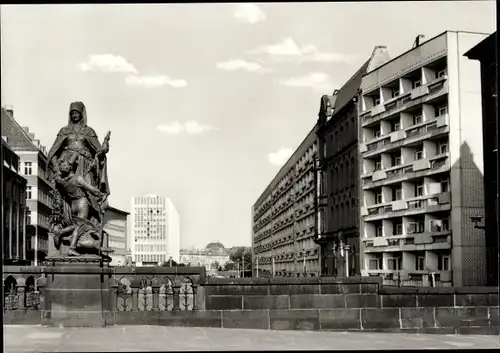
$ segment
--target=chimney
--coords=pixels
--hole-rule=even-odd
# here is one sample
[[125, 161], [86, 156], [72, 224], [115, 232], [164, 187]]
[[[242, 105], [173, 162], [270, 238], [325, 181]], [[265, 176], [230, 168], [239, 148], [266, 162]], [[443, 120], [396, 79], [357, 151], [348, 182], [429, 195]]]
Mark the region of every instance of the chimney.
[[2, 108], [13, 118], [14, 117], [14, 113], [13, 108], [11, 105], [6, 105]]
[[33, 141], [35, 138], [35, 134], [33, 133], [28, 133], [28, 134]]
[[28, 134], [29, 134], [29, 128], [27, 127], [22, 127], [23, 130]]
[[413, 48], [415, 48], [421, 45], [423, 42], [425, 38], [426, 37], [422, 34], [419, 34], [415, 39], [413, 46]]

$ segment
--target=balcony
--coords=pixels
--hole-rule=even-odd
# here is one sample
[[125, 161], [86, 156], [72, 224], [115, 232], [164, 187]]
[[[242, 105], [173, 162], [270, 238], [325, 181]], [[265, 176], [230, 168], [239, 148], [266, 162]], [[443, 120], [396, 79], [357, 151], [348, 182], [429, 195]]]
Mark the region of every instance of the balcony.
[[400, 182], [404, 180], [409, 180], [425, 176], [441, 173], [450, 169], [449, 157], [449, 153], [447, 152], [427, 159], [415, 161], [408, 163], [384, 169], [377, 176], [377, 180], [374, 180], [374, 173], [367, 173], [361, 176], [363, 184], [363, 190], [366, 190], [384, 185]]
[[364, 112], [361, 115], [362, 127], [366, 127], [386, 118], [400, 113], [411, 107], [433, 100], [449, 92], [448, 91], [447, 76], [445, 75], [425, 85], [418, 87], [406, 94], [400, 95], [394, 103], [391, 99], [384, 105], [382, 104], [370, 109], [370, 113]]
[[449, 192], [422, 196], [416, 198], [394, 201], [390, 203], [379, 204], [366, 207], [366, 214], [362, 216], [364, 221], [371, 221], [393, 217], [401, 217], [416, 214], [440, 211], [449, 209], [451, 196]]

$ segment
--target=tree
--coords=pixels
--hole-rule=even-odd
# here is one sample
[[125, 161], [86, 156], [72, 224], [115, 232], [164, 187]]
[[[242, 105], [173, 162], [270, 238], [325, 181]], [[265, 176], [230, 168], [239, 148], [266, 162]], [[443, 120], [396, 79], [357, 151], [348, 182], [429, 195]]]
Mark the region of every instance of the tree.
[[236, 269], [236, 266], [234, 262], [230, 261], [229, 261], [224, 264], [224, 271], [232, 271]]
[[218, 261], [215, 261], [215, 262], [211, 264], [211, 269], [217, 269], [221, 266], [220, 265]]
[[[244, 261], [244, 270], [251, 270], [252, 268], [252, 253], [251, 248], [247, 247], [236, 247], [230, 254], [230, 260], [234, 262], [235, 263], [240, 263], [240, 270], [242, 270], [241, 266], [242, 266]], [[237, 269], [237, 265], [235, 265], [235, 269]]]
[[[167, 261], [162, 263], [161, 267], [174, 267], [181, 266], [174, 261], [176, 260], [169, 260]], [[171, 266], [170, 266], [170, 262], [171, 262]]]

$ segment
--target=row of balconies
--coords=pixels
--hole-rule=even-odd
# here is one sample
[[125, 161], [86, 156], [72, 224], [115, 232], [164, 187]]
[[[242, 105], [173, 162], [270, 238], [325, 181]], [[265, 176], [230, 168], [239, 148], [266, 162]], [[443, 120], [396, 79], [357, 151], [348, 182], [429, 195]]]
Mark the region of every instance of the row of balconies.
[[297, 187], [297, 188], [295, 191], [295, 198], [297, 202], [299, 200], [311, 191], [311, 187], [312, 189], [314, 186], [314, 178], [306, 182], [302, 185]]
[[254, 237], [254, 244], [259, 242], [264, 239], [268, 237], [272, 234], [272, 230], [273, 229], [269, 228], [260, 233]]
[[[314, 159], [308, 159], [304, 164], [298, 165], [297, 166], [296, 171], [296, 175], [300, 177], [302, 175], [311, 169], [314, 165]], [[313, 155], [314, 157], [314, 154]]]
[[315, 226], [313, 225], [311, 225], [304, 228], [305, 229], [296, 230], [295, 234], [296, 236], [296, 241], [304, 239], [314, 235]]
[[269, 195], [263, 203], [255, 210], [254, 215], [254, 221], [260, 217], [272, 204], [272, 202], [273, 200], [271, 195]]
[[388, 152], [394, 149], [400, 148], [419, 141], [420, 140], [425, 140], [432, 137], [449, 132], [449, 127], [448, 116], [447, 114], [430, 121], [422, 123], [424, 126], [413, 127], [403, 130], [398, 130], [393, 132], [387, 136], [382, 137], [375, 142], [368, 144], [360, 144], [360, 151], [363, 158], [369, 158], [384, 152]]
[[273, 225], [272, 229], [273, 233], [275, 233], [284, 228], [293, 224], [294, 220], [293, 214], [283, 220], [280, 221], [274, 224]]
[[272, 191], [272, 198], [273, 202], [277, 199], [293, 185], [294, 180], [291, 178], [288, 179], [288, 180], [278, 187]]
[[43, 252], [48, 252], [48, 239], [42, 236], [38, 235], [39, 236], [33, 235], [31, 237], [30, 248], [31, 250], [35, 250], [36, 248], [35, 242], [37, 242], [38, 240], [37, 249], [38, 251]]
[[368, 221], [377, 219], [379, 218], [376, 216], [396, 217], [396, 215], [389, 215], [389, 213], [406, 212], [409, 214], [415, 211], [418, 213], [423, 210], [430, 212], [431, 211], [435, 211], [444, 206], [450, 207], [450, 192], [444, 192], [438, 194], [421, 196], [417, 199], [403, 200], [393, 201], [388, 203], [375, 205], [367, 207], [361, 207], [361, 215], [365, 221]]
[[289, 235], [282, 237], [272, 242], [271, 245], [273, 249], [280, 246], [284, 246], [286, 245], [294, 242], [293, 235]]
[[362, 276], [379, 276], [383, 278], [383, 284], [393, 286], [399, 285], [403, 287], [406, 286], [432, 286], [430, 279], [423, 280], [422, 277], [434, 273], [436, 278], [436, 287], [447, 286], [443, 283], [448, 283], [452, 281], [452, 271], [438, 271], [436, 272], [428, 270], [378, 270], [362, 270]]
[[434, 80], [425, 85], [420, 86], [415, 88], [411, 91], [396, 97], [387, 101], [382, 104], [377, 105], [360, 114], [363, 127], [370, 124], [401, 112], [411, 107], [436, 98], [437, 97], [448, 92], [448, 85], [444, 83], [448, 77], [445, 75]]
[[362, 176], [363, 184], [363, 190], [366, 190], [391, 183], [396, 183], [402, 181], [407, 181], [416, 178], [441, 173], [450, 169], [449, 159], [448, 161], [449, 154], [447, 151], [446, 153], [440, 154], [428, 159], [424, 159], [374, 172], [375, 173], [369, 173]]
[[450, 249], [452, 245], [451, 235], [443, 235], [443, 233], [450, 233], [449, 231], [447, 232], [443, 232], [439, 234], [424, 233], [408, 235], [403, 238], [388, 238], [384, 237], [374, 238], [366, 238], [362, 240], [365, 242], [365, 252], [367, 253], [393, 251], [414, 251], [437, 250], [441, 250]]
[[293, 195], [291, 195], [285, 200], [286, 201], [278, 206], [277, 206], [272, 210], [271, 215], [273, 218], [278, 215], [290, 208], [294, 203]]

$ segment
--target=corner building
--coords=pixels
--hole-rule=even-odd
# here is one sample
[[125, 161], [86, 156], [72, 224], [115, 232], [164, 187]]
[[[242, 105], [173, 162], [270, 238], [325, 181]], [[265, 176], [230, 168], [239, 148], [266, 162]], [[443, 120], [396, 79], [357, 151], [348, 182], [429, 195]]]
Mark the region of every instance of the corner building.
[[317, 157], [316, 126], [315, 126], [274, 178], [252, 207], [252, 218], [253, 234], [252, 238], [253, 266], [253, 274], [262, 277], [311, 277], [320, 276], [320, 265], [319, 248], [315, 241], [317, 212], [315, 205], [316, 191], [315, 161]]
[[488, 280], [487, 285], [492, 286], [498, 286], [498, 273], [499, 267], [498, 258], [499, 254], [498, 203], [498, 196], [497, 192], [498, 184], [498, 138], [500, 134], [498, 123], [498, 83], [497, 69], [498, 61], [496, 53], [497, 47], [497, 32], [494, 33], [467, 52], [465, 56], [472, 60], [479, 60], [481, 69], [483, 140], [484, 180], [485, 204], [485, 215], [484, 226], [487, 255], [487, 270]]
[[481, 119], [481, 88], [479, 63], [468, 60], [463, 54], [486, 37], [485, 34], [447, 31], [421, 44], [416, 42], [417, 46], [363, 76], [361, 86], [362, 93], [359, 115], [360, 128], [361, 218], [362, 275], [383, 276], [384, 283], [420, 286], [473, 286], [484, 285], [486, 281], [486, 252], [484, 231], [474, 228], [470, 216], [484, 216], [482, 124]]

